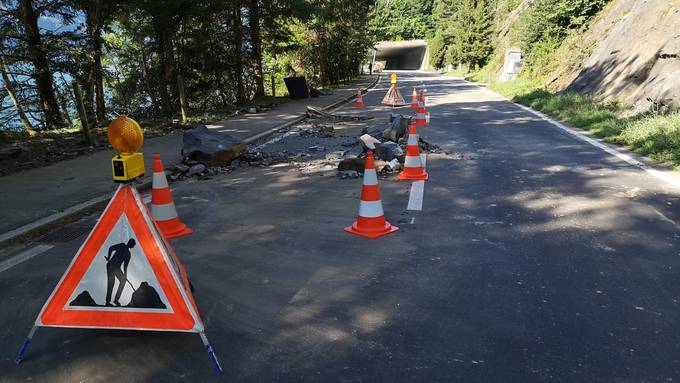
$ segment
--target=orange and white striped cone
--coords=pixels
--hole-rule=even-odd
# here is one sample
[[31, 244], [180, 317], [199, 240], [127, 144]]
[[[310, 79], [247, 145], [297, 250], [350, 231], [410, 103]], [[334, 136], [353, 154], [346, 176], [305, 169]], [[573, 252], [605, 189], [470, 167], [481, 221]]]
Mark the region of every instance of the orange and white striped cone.
[[365, 161], [365, 167], [358, 218], [352, 225], [343, 229], [347, 232], [371, 239], [375, 239], [391, 233], [397, 231], [399, 228], [390, 224], [385, 219], [379, 190], [377, 174], [375, 166], [373, 153], [368, 151]]
[[420, 155], [419, 138], [416, 129], [416, 124], [412, 123], [409, 128], [409, 135], [405, 157], [404, 170], [399, 175], [400, 180], [426, 180], [430, 177], [423, 167]]
[[423, 126], [429, 126], [430, 120], [430, 113], [426, 109], [427, 106], [425, 96], [426, 89], [423, 89], [421, 92], [421, 97], [424, 111], [425, 110], [426, 110], [425, 115], [425, 125]]
[[418, 100], [419, 98], [416, 90], [416, 86], [413, 86], [413, 90], [411, 103], [410, 108], [413, 109], [418, 109], [419, 104]]
[[427, 113], [425, 109], [423, 93], [421, 89], [420, 95], [418, 99], [418, 108], [416, 114], [415, 124], [419, 126], [426, 126], [427, 124], [427, 120], [426, 122], [427, 117], [426, 115]]
[[152, 187], [152, 202], [151, 210], [154, 220], [164, 236], [168, 239], [184, 236], [192, 233], [193, 231], [180, 221], [174, 204], [172, 195], [169, 188], [163, 165], [159, 154], [154, 154], [153, 176]]
[[355, 100], [355, 106], [358, 107], [364, 107], [365, 105], [363, 99], [362, 91], [360, 87], [357, 91], [357, 96]]

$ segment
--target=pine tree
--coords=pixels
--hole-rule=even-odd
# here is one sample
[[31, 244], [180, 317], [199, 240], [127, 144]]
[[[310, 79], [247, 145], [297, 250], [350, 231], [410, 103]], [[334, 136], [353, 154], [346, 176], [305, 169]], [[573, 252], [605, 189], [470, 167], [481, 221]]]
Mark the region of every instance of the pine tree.
[[459, 0], [436, 0], [433, 5], [433, 13], [432, 18], [435, 32], [435, 36], [430, 41], [430, 63], [436, 68], [442, 68], [448, 63], [453, 63], [453, 61], [448, 53], [453, 45], [456, 37], [456, 32], [454, 28], [454, 21], [456, 16]]
[[451, 48], [448, 52], [448, 59], [450, 63], [462, 63], [467, 65], [472, 68], [483, 65], [487, 60], [492, 48], [491, 43], [491, 35], [492, 21], [490, 9], [485, 0], [458, 0], [458, 2], [455, 15], [451, 24], [452, 33], [455, 37]]
[[492, 43], [491, 39], [492, 25], [492, 15], [488, 6], [486, 0], [478, 0], [472, 14], [471, 35], [471, 40], [468, 55], [468, 61], [472, 67], [482, 66], [487, 60], [492, 51]]

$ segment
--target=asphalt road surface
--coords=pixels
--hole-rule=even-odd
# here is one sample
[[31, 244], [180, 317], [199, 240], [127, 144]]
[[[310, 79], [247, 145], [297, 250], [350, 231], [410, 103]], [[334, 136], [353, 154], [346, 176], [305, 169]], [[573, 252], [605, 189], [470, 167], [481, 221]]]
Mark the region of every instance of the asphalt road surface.
[[[406, 210], [411, 186], [392, 177], [380, 183], [386, 217], [402, 230], [374, 242], [342, 232], [356, 218], [361, 180], [345, 180], [326, 174], [303, 173], [287, 165], [241, 169], [209, 180], [181, 182], [172, 186], [179, 213], [195, 234], [171, 241], [196, 287], [195, 295], [209, 337], [226, 373], [214, 374], [197, 334], [39, 328], [24, 363], [16, 367], [12, 361], [38, 312], [85, 237], [76, 235], [92, 226], [95, 216], [69, 226], [76, 239], [65, 235], [27, 245], [22, 254], [31, 251], [41, 253], [0, 273], [0, 382], [377, 382], [668, 382], [680, 380], [680, 246], [678, 242], [680, 211], [678, 191], [662, 180], [562, 130], [494, 94], [463, 81], [424, 73], [401, 73], [402, 91], [410, 96], [410, 85], [427, 85], [432, 124], [419, 133], [449, 153], [429, 156], [422, 211]], [[385, 123], [389, 109], [377, 106], [388, 85], [384, 82], [364, 98], [377, 123]], [[350, 105], [341, 111], [357, 113]]]

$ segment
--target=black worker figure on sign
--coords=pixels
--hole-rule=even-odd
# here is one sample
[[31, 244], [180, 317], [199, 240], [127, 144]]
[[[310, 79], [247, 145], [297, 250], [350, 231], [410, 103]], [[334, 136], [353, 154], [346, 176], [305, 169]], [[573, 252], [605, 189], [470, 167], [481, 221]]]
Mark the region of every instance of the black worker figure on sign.
[[[131, 238], [126, 242], [118, 243], [109, 247], [107, 252], [103, 257], [106, 262], [106, 295], [104, 304], [98, 304], [89, 291], [93, 291], [95, 297], [103, 298], [103, 290], [97, 289], [83, 290], [70, 302], [70, 306], [103, 307], [120, 307], [154, 309], [167, 309], [166, 305], [161, 297], [154, 287], [146, 281], [142, 281], [137, 289], [128, 278], [128, 268], [133, 261], [131, 271], [133, 281], [138, 279], [141, 275], [135, 275], [135, 262], [140, 262], [144, 263], [144, 260], [133, 260], [131, 251], [137, 244], [135, 239]], [[120, 302], [121, 297], [126, 288], [130, 289], [132, 295], [126, 295], [130, 301], [126, 304]], [[103, 273], [96, 272], [97, 280], [103, 282]], [[115, 293], [112, 303], [112, 295], [115, 287]], [[103, 266], [99, 263], [98, 267]]]
[[115, 296], [114, 303], [116, 306], [120, 306], [119, 300], [126, 282], [129, 283], [127, 279], [127, 271], [131, 258], [131, 254], [130, 249], [134, 248], [136, 244], [135, 240], [131, 238], [128, 240], [127, 244], [123, 243], [115, 244], [108, 249], [108, 254], [105, 258], [107, 262], [106, 266], [107, 276], [107, 289], [105, 305], [107, 306], [111, 306], [111, 294], [116, 280], [118, 280], [118, 288]]

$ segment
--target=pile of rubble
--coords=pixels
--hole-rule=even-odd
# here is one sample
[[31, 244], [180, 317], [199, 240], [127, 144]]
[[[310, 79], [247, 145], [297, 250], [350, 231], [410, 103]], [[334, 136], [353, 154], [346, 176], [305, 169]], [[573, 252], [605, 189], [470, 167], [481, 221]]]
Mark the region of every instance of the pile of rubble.
[[[207, 178], [217, 174], [230, 172], [242, 166], [253, 166], [264, 167], [282, 163], [296, 167], [303, 172], [316, 172], [337, 169], [340, 178], [357, 178], [364, 172], [364, 159], [368, 150], [374, 151], [379, 173], [384, 174], [400, 171], [403, 167], [409, 125], [413, 117], [399, 114], [391, 114], [388, 126], [382, 128], [375, 125], [366, 126], [359, 132], [360, 125], [354, 130], [355, 134], [347, 134], [351, 129], [346, 125], [366, 120], [363, 116], [341, 116], [328, 113], [309, 107], [308, 113], [311, 117], [301, 123], [277, 133], [263, 143], [247, 145], [227, 134], [210, 131], [205, 125], [199, 125], [184, 133], [182, 153], [184, 159], [182, 164], [173, 166], [170, 178], [174, 180], [189, 177]], [[440, 152], [439, 148], [420, 139], [422, 152]]]
[[[390, 119], [389, 126], [384, 130], [374, 126], [370, 126], [364, 129], [359, 139], [362, 145], [362, 150], [360, 154], [356, 156], [343, 159], [338, 165], [337, 169], [341, 178], [357, 178], [364, 170], [364, 159], [367, 151], [372, 150], [375, 155], [377, 170], [382, 174], [390, 173], [402, 170], [405, 158], [405, 150], [408, 138], [408, 127], [411, 123], [413, 117], [399, 114], [391, 114]], [[419, 138], [421, 152], [437, 153], [441, 151], [439, 147], [429, 143]]]

